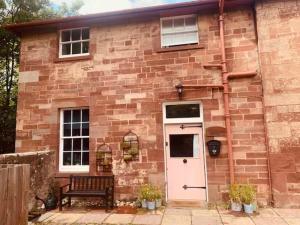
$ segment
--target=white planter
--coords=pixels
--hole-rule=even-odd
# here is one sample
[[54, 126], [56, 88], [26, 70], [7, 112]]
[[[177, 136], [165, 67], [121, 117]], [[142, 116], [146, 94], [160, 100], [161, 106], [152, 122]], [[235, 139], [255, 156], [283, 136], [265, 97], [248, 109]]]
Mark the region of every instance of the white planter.
[[162, 200], [161, 199], [157, 199], [155, 200], [156, 206], [156, 208], [158, 208], [162, 206]]
[[144, 198], [144, 200], [141, 200], [142, 209], [143, 208], [147, 208], [147, 202]]
[[147, 204], [148, 210], [155, 210], [155, 201], [147, 201]]
[[253, 212], [253, 205], [251, 204], [243, 204], [245, 213], [250, 214], [254, 213]]
[[242, 210], [242, 204], [240, 203], [235, 202], [231, 202], [231, 210], [237, 212], [243, 211]]

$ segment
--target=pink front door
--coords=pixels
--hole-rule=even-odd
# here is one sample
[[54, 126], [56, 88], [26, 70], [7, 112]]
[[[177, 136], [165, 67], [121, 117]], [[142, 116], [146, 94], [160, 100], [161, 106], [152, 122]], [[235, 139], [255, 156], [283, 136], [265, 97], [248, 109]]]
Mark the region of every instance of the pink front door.
[[203, 146], [203, 133], [201, 124], [172, 124], [170, 125], [166, 125], [166, 145], [167, 167], [167, 182], [168, 200], [173, 201], [206, 201], [206, 189], [205, 168]]

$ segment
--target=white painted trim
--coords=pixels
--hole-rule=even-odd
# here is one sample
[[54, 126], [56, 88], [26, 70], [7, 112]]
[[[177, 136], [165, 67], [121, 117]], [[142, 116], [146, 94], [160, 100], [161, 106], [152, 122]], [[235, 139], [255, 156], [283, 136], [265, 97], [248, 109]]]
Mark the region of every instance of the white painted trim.
[[[73, 166], [64, 166], [63, 163], [63, 141], [61, 140], [65, 139], [63, 136], [63, 112], [67, 110], [74, 110], [79, 109], [81, 110], [86, 109], [90, 109], [86, 107], [81, 107], [83, 108], [68, 108], [60, 109], [60, 114], [59, 112], [60, 117], [60, 121], [59, 138], [59, 172], [73, 172], [84, 173], [89, 172], [89, 165]], [[78, 138], [89, 138], [89, 136], [78, 136]]]
[[[165, 177], [165, 201], [168, 202], [168, 192], [167, 171], [167, 167], [168, 169], [167, 162], [167, 157], [166, 138], [166, 125], [171, 124], [195, 123], [202, 123], [203, 148], [204, 168], [205, 179], [206, 191], [206, 202], [208, 202], [208, 191], [207, 170], [206, 153], [205, 128], [203, 118], [203, 112], [204, 114], [203, 105], [201, 101], [178, 101], [176, 102], [166, 102], [162, 104], [163, 110], [163, 137], [164, 143], [163, 141], [164, 147]], [[190, 120], [192, 121], [188, 122], [185, 121], [190, 121], [183, 118], [177, 119], [173, 121], [167, 121], [170, 119], [166, 119], [166, 106], [169, 105], [178, 105], [181, 104], [199, 104], [200, 106], [200, 117], [195, 120], [196, 121]]]

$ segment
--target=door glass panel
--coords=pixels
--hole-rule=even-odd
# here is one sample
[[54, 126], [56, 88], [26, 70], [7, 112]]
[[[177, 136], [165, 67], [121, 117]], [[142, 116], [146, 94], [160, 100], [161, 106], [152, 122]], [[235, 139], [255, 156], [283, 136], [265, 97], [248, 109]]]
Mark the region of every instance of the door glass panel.
[[182, 104], [178, 105], [167, 105], [166, 108], [166, 118], [191, 118], [200, 117], [200, 108], [199, 104]]
[[169, 134], [170, 141], [169, 139], [170, 145], [170, 157], [198, 157], [199, 151], [199, 135], [197, 134], [171, 134], [170, 136]]

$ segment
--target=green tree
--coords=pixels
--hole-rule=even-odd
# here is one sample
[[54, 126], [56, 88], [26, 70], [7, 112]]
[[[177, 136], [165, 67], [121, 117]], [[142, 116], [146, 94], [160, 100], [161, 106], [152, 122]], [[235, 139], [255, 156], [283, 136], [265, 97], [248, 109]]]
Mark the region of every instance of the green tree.
[[0, 116], [0, 153], [14, 152], [15, 138], [16, 115], [17, 101], [17, 87], [18, 75], [19, 57], [20, 41], [18, 37], [7, 31], [2, 27], [7, 24], [26, 22], [38, 19], [42, 19], [76, 15], [78, 14], [78, 10], [82, 7], [83, 3], [81, 0], [75, 0], [69, 6], [65, 3], [57, 7], [54, 7], [49, 0], [0, 0]]

